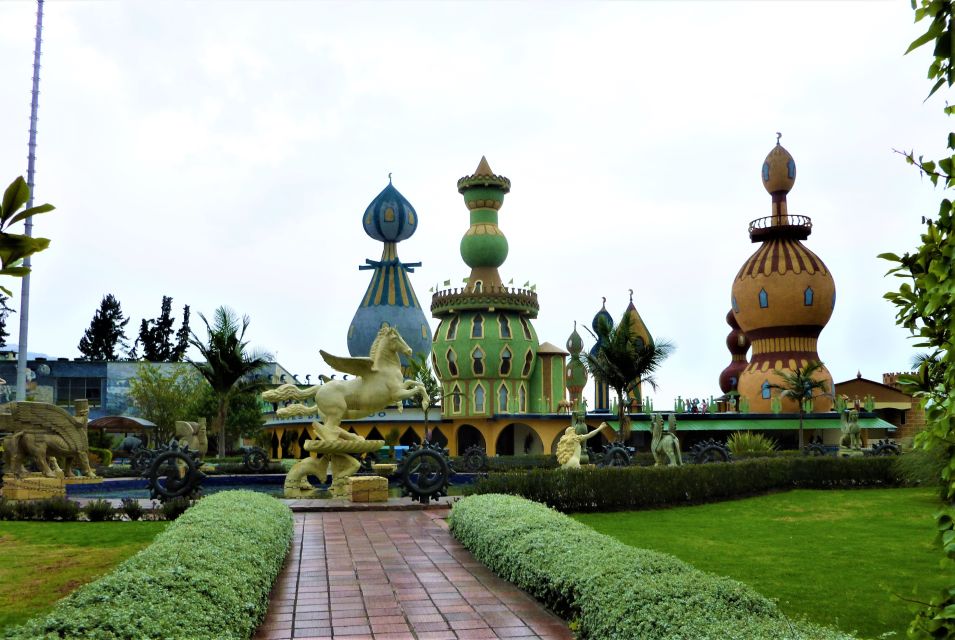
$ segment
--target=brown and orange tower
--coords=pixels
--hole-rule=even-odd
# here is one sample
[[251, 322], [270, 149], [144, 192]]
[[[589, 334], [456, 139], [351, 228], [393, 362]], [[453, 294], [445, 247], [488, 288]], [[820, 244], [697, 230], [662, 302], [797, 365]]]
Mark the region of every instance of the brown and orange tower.
[[[733, 316], [752, 346], [752, 356], [749, 363], [739, 376], [737, 391], [748, 399], [751, 412], [770, 412], [772, 395], [779, 393], [770, 386], [782, 382], [775, 371], [790, 371], [820, 359], [817, 350], [817, 339], [830, 318], [834, 308], [836, 296], [834, 280], [826, 265], [802, 243], [811, 233], [812, 223], [810, 217], [788, 214], [787, 195], [794, 185], [796, 168], [793, 158], [778, 142], [762, 166], [762, 181], [772, 200], [772, 215], [754, 220], [749, 225], [750, 240], [761, 245], [743, 265], [733, 283], [731, 300]], [[829, 411], [832, 407], [831, 395], [815, 399], [813, 411]], [[815, 377], [825, 380], [828, 394], [832, 394], [833, 384], [831, 374], [822, 366]], [[783, 411], [798, 411], [795, 402], [783, 400]]]

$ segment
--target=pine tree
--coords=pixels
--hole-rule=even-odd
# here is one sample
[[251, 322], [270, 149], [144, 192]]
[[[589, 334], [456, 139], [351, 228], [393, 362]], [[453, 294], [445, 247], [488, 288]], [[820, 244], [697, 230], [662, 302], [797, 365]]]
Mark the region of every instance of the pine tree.
[[0, 292], [0, 348], [6, 346], [6, 338], [9, 337], [9, 333], [6, 329], [6, 320], [10, 313], [15, 313], [15, 311], [7, 306], [8, 297]]
[[135, 354], [138, 345], [143, 346], [142, 359], [152, 362], [177, 362], [182, 360], [188, 347], [189, 333], [188, 323], [189, 319], [189, 305], [184, 306], [182, 327], [175, 333], [176, 339], [175, 345], [173, 341], [173, 326], [176, 320], [171, 314], [172, 297], [163, 296], [160, 317], [148, 320], [143, 319], [141, 324], [137, 341], [130, 353], [131, 358]]
[[112, 294], [107, 294], [102, 300], [99, 308], [95, 313], [89, 328], [85, 332], [79, 343], [78, 348], [83, 355], [82, 360], [113, 361], [117, 359], [116, 347], [127, 348], [125, 328], [130, 319], [124, 317], [120, 303]]

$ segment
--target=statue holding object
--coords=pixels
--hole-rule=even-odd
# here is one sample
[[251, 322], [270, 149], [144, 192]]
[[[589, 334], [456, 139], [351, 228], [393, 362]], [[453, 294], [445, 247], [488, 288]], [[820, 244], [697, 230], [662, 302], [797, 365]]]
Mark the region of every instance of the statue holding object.
[[361, 466], [352, 454], [376, 452], [386, 444], [383, 440], [367, 440], [340, 427], [342, 419], [362, 418], [396, 403], [400, 412], [403, 400], [417, 396], [421, 398], [423, 409], [429, 405], [430, 399], [422, 383], [404, 378], [399, 355], [412, 356], [412, 350], [394, 327], [385, 326], [380, 329], [367, 357], [346, 358], [319, 351], [325, 362], [339, 372], [357, 376], [348, 380], [335, 380], [303, 389], [289, 383], [262, 394], [266, 402], [313, 399], [315, 405], [294, 404], [277, 410], [278, 417], [318, 415], [322, 421], [311, 423], [317, 439], [305, 440], [304, 449], [322, 457], [306, 457], [291, 467], [284, 484], [287, 496], [303, 495], [315, 491], [307, 478], [311, 474], [323, 481], [330, 471], [332, 477], [331, 494], [340, 498], [347, 494], [348, 480]]
[[[582, 443], [598, 434], [603, 430], [611, 426], [604, 421], [598, 428], [588, 433], [581, 434], [577, 432], [577, 425], [573, 424], [567, 428], [557, 444], [557, 460], [561, 469], [579, 469], [582, 450]], [[586, 424], [584, 428], [586, 431]]]

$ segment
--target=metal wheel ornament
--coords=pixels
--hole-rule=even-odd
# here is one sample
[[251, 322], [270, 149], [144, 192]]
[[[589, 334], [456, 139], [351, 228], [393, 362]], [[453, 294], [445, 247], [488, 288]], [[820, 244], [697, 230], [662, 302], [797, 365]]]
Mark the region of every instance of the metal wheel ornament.
[[622, 467], [629, 466], [631, 462], [631, 457], [630, 453], [624, 445], [614, 443], [605, 448], [599, 466], [604, 467]]
[[257, 473], [264, 471], [268, 465], [269, 461], [269, 456], [262, 448], [256, 447], [250, 447], [245, 450], [243, 454], [243, 464], [247, 470]]
[[419, 447], [414, 446], [405, 455], [397, 472], [402, 489], [402, 496], [411, 496], [413, 500], [426, 504], [432, 499], [447, 495], [450, 477], [453, 472], [449, 463], [447, 450], [439, 445], [430, 443], [425, 443]]
[[141, 473], [148, 469], [157, 455], [157, 451], [145, 448], [137, 448], [131, 452], [130, 459], [130, 465], [132, 470], [136, 472]]
[[732, 456], [725, 444], [712, 439], [695, 444], [689, 452], [695, 464], [700, 464], [724, 462], [732, 462]]
[[818, 443], [810, 443], [810, 444], [803, 446], [803, 455], [807, 456], [811, 456], [815, 457], [827, 455], [827, 451], [823, 445]]
[[483, 447], [477, 445], [473, 445], [464, 451], [463, 458], [463, 466], [465, 471], [471, 473], [478, 473], [489, 469], [488, 457]]
[[891, 440], [879, 440], [872, 448], [872, 456], [878, 456], [901, 455], [901, 448], [897, 443]]
[[170, 499], [183, 497], [188, 498], [194, 497], [200, 490], [202, 481], [207, 477], [200, 471], [197, 457], [198, 453], [187, 448], [181, 448], [177, 441], [172, 441], [168, 446], [157, 450], [156, 455], [147, 469], [142, 474], [146, 478], [151, 498], [165, 502]]

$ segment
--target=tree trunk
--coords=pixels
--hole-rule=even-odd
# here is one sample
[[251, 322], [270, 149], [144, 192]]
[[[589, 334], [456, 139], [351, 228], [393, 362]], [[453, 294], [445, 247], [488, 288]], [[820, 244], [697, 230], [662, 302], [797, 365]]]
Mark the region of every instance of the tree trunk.
[[629, 439], [630, 431], [630, 423], [626, 405], [624, 403], [623, 395], [622, 391], [617, 390], [618, 402], [618, 413], [620, 425], [618, 436], [618, 441], [624, 443]]
[[226, 431], [225, 427], [226, 420], [227, 398], [219, 398], [219, 403], [216, 418], [217, 425], [216, 432], [218, 435], [218, 458], [224, 458], [226, 454]]
[[803, 422], [804, 410], [801, 403], [800, 406], [799, 421], [798, 444], [798, 448], [801, 453], [804, 447], [804, 437]]

